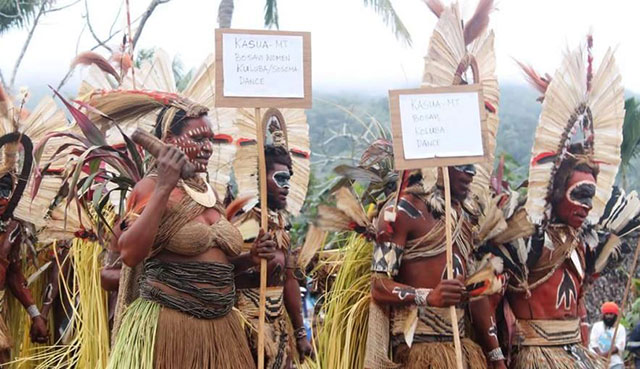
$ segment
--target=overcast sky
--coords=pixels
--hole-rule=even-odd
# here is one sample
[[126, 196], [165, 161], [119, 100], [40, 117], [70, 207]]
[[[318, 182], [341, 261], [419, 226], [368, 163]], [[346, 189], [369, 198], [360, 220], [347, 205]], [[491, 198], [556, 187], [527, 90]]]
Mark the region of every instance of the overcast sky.
[[[413, 46], [409, 47], [398, 41], [373, 11], [363, 6], [364, 0], [278, 0], [281, 30], [308, 31], [312, 32], [313, 84], [315, 89], [330, 92], [365, 91], [375, 94], [386, 94], [388, 89], [418, 86], [422, 75], [423, 59], [436, 18], [420, 0], [393, 0], [394, 5], [413, 36]], [[522, 77], [512, 58], [530, 63], [540, 71], [552, 73], [559, 64], [564, 49], [577, 47], [591, 28], [594, 33], [596, 64], [608, 46], [617, 48], [617, 58], [626, 88], [640, 93], [640, 52], [638, 36], [640, 0], [503, 0], [497, 2], [498, 9], [493, 13], [490, 26], [495, 30], [498, 72], [501, 82], [519, 82]], [[148, 22], [137, 48], [162, 47], [172, 55], [178, 54], [187, 67], [197, 67], [213, 49], [218, 0], [174, 0], [167, 4], [160, 5]], [[48, 15], [42, 19], [19, 71], [16, 86], [57, 85], [75, 54], [78, 36], [83, 28], [84, 5], [83, 1], [73, 7]], [[0, 67], [6, 79], [10, 78], [12, 69], [27, 34], [26, 30], [16, 30], [0, 35]], [[88, 0], [91, 20], [96, 33], [102, 37], [107, 34], [122, 0]], [[237, 0], [232, 26], [236, 28], [262, 28], [264, 0]], [[132, 19], [141, 14], [151, 0], [132, 0]], [[83, 51], [96, 43], [86, 29], [79, 41], [79, 50]], [[472, 13], [478, 0], [460, 0], [467, 19]], [[124, 26], [124, 14], [120, 15], [115, 27]], [[58, 4], [70, 3], [72, 0], [58, 0]], [[78, 85], [78, 77], [70, 85]], [[121, 36], [113, 39], [115, 45]]]

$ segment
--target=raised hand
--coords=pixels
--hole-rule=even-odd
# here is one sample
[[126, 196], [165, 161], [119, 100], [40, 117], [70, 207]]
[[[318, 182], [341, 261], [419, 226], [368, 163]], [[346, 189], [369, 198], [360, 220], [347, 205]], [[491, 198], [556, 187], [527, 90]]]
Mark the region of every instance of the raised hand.
[[170, 191], [177, 185], [181, 172], [182, 168], [188, 161], [186, 155], [175, 146], [171, 145], [166, 145], [162, 148], [157, 160], [157, 168], [158, 176], [157, 187], [159, 190]]

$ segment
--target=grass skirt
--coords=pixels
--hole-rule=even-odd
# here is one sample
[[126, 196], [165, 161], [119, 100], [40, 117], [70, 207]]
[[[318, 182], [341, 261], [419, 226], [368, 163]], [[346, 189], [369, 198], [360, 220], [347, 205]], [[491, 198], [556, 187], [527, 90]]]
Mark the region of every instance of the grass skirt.
[[191, 316], [143, 299], [138, 299], [127, 308], [113, 348], [108, 369], [172, 369], [176, 368], [193, 369], [251, 369], [255, 368], [243, 329], [237, 315], [233, 312], [221, 318], [208, 320], [195, 318]]
[[512, 365], [512, 369], [546, 369], [550, 368], [559, 369], [606, 369], [606, 364], [603, 358], [596, 355], [580, 344], [572, 344], [563, 346], [522, 346], [513, 354]]
[[[447, 369], [456, 368], [456, 359], [455, 350], [453, 342], [434, 342], [432, 343], [414, 343], [411, 348], [403, 344], [396, 349], [395, 362], [401, 363], [403, 369]], [[461, 338], [464, 364], [465, 369], [487, 369], [487, 364], [486, 359], [481, 348], [469, 339]]]

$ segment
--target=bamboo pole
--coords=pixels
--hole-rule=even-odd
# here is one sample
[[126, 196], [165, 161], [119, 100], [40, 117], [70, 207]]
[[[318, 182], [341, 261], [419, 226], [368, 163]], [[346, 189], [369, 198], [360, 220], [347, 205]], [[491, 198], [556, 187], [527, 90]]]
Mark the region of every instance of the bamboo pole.
[[[133, 54], [134, 48], [132, 36], [131, 26], [130, 5], [129, 0], [126, 0], [126, 18], [128, 31], [129, 45], [129, 52], [132, 63], [133, 63], [134, 59], [134, 55]], [[136, 89], [135, 76], [135, 67], [133, 66], [131, 67], [132, 79], [132, 86], [134, 90]], [[124, 54], [124, 49], [123, 52]]]
[[[630, 273], [623, 297], [620, 310], [617, 318], [614, 332], [611, 343], [612, 346], [609, 351], [607, 355], [607, 363], [606, 367], [608, 368], [610, 364], [611, 357], [612, 351], [613, 346], [615, 346], [615, 342], [617, 335], [620, 323], [621, 317], [624, 311], [630, 290], [631, 285], [633, 281], [637, 265], [639, 254], [640, 256], [640, 239], [638, 239]], [[621, 355], [624, 353], [620, 353]]]
[[[264, 153], [265, 139], [265, 135], [261, 115], [260, 108], [255, 108], [256, 137], [257, 141], [259, 178], [259, 189], [261, 213], [261, 228], [268, 233], [268, 212], [267, 195], [266, 162]], [[258, 361], [258, 369], [264, 369], [265, 324], [266, 310], [267, 267], [267, 263], [266, 259], [261, 259], [260, 268], [260, 291], [259, 310], [258, 333], [258, 345], [257, 349]]]
[[[453, 251], [452, 230], [451, 207], [451, 194], [448, 169], [447, 167], [440, 167], [444, 184], [445, 200], [445, 223], [446, 245], [446, 255], [447, 279], [453, 279]], [[450, 307], [450, 310], [454, 343], [456, 354], [456, 359], [457, 369], [463, 369], [462, 353], [457, 314], [455, 305]]]

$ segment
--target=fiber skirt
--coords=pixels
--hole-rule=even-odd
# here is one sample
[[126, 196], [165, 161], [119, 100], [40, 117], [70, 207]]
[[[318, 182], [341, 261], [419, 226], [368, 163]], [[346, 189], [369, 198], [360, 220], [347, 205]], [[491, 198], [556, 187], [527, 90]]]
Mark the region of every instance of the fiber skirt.
[[549, 368], [562, 369], [606, 369], [606, 364], [604, 360], [580, 344], [572, 344], [560, 346], [522, 346], [512, 355], [512, 367], [515, 369], [545, 369]]
[[138, 298], [128, 307], [119, 329], [107, 369], [177, 369], [251, 369], [255, 367], [243, 328], [235, 312], [230, 313], [223, 317], [215, 319], [199, 319], [175, 310], [163, 307], [157, 303]]
[[[406, 344], [398, 346], [394, 357], [394, 361], [400, 364], [402, 369], [448, 369], [456, 367], [456, 356], [453, 342], [431, 342], [429, 343], [414, 343], [410, 349]], [[464, 365], [465, 369], [487, 369], [487, 362], [482, 350], [479, 346], [469, 339], [463, 338], [461, 340]]]

